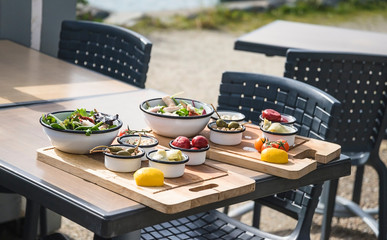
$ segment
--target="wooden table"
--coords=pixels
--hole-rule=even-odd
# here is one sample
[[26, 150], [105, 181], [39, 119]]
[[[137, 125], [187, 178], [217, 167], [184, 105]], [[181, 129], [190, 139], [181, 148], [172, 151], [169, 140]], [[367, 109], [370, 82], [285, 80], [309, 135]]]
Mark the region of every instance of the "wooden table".
[[0, 40], [0, 107], [4, 107], [40, 103], [51, 101], [69, 99], [88, 96], [95, 96], [105, 94], [110, 94], [128, 91], [137, 90], [138, 88], [123, 82], [115, 80], [109, 77], [47, 55], [31, 49], [6, 40]]
[[164, 214], [103, 188], [36, 160], [36, 149], [51, 145], [48, 139], [43, 132], [38, 120], [43, 113], [66, 109], [85, 108], [90, 109], [95, 108], [102, 112], [118, 113], [123, 121], [133, 129], [140, 129], [145, 127], [142, 114], [139, 109], [139, 103], [146, 99], [163, 96], [165, 94], [149, 89], [123, 93], [44, 104], [39, 104], [15, 108], [0, 108], [0, 124], [7, 127], [1, 128], [0, 135], [0, 184], [26, 197], [39, 204], [52, 210], [103, 237], [112, 237], [142, 228], [151, 225], [195, 213], [277, 193], [312, 183], [336, 178], [350, 174], [350, 160], [344, 156], [339, 159], [328, 164], [320, 165], [318, 169], [299, 179], [293, 180], [285, 179], [223, 163], [209, 160], [212, 163], [222, 168], [236, 172], [255, 179], [256, 183], [256, 190], [252, 193], [199, 207], [175, 214]]
[[285, 56], [288, 49], [292, 48], [297, 49], [330, 51], [349, 52], [355, 52], [373, 54], [382, 54], [387, 55], [387, 34], [356, 30], [334, 27], [301, 23], [278, 20], [240, 37], [235, 42], [234, 49], [265, 54], [271, 56]]

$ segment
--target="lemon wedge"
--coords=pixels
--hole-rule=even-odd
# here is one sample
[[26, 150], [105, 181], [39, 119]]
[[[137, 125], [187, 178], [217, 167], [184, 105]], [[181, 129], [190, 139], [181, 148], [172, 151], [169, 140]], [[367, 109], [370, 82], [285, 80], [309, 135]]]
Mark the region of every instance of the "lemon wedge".
[[261, 153], [261, 160], [264, 161], [274, 163], [279, 163], [283, 164], [288, 162], [288, 156], [287, 152], [281, 149], [273, 148], [265, 148]]
[[156, 168], [149, 167], [145, 167], [137, 170], [133, 175], [137, 185], [139, 186], [152, 187], [156, 187], [163, 186], [164, 184], [164, 175], [162, 171]]

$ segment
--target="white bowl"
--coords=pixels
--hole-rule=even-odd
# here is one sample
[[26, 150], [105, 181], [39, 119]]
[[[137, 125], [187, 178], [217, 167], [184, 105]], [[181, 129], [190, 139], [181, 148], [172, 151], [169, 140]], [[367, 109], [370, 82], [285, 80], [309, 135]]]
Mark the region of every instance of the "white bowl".
[[[245, 119], [245, 115], [241, 113], [233, 111], [225, 111], [221, 110], [216, 112], [218, 112], [218, 113], [221, 117], [223, 119], [226, 121], [233, 121], [240, 122], [244, 120]], [[212, 119], [217, 120], [220, 118], [218, 116], [215, 112], [211, 117]]]
[[[134, 156], [116, 155], [109, 153], [105, 152], [104, 163], [106, 168], [112, 171], [119, 172], [133, 172], [137, 170], [141, 167], [141, 158], [145, 155], [145, 151], [143, 149], [139, 148], [138, 149], [142, 152]], [[121, 145], [110, 145], [113, 146], [120, 146], [124, 148], [127, 147], [134, 147], [136, 146], [125, 145], [119, 144]]]
[[[54, 147], [64, 152], [76, 154], [89, 154], [89, 150], [97, 146], [104, 145], [106, 146], [111, 144], [117, 135], [122, 125], [122, 120], [117, 120], [116, 124], [115, 122], [116, 127], [109, 129], [105, 130], [95, 131], [89, 136], [85, 135], [85, 131], [77, 130], [66, 130], [56, 129], [42, 122], [42, 116], [39, 121], [43, 127], [43, 130], [46, 134]], [[69, 111], [67, 110], [65, 111], [61, 111], [50, 113], [62, 120], [66, 119], [74, 110]]]
[[216, 122], [212, 122], [208, 124], [208, 128], [210, 129], [210, 141], [217, 144], [222, 145], [237, 145], [241, 143], [242, 139], [243, 132], [247, 129], [242, 124], [242, 129], [237, 131], [225, 131], [216, 129], [213, 127], [216, 127]]
[[[164, 173], [164, 177], [167, 178], [174, 178], [181, 177], [184, 173], [185, 168], [185, 164], [189, 161], [189, 157], [186, 154], [182, 153], [184, 159], [181, 161], [166, 161], [156, 160], [152, 158], [152, 155], [158, 150], [153, 150], [146, 155], [149, 160], [149, 166], [152, 167], [156, 168], [160, 170]], [[165, 150], [168, 151], [170, 150]]]
[[165, 115], [151, 112], [147, 111], [148, 105], [152, 107], [159, 105], [165, 105], [160, 97], [154, 99], [147, 100], [140, 104], [140, 108], [143, 112], [145, 117], [145, 121], [148, 126], [156, 133], [163, 136], [170, 137], [184, 136], [191, 137], [200, 133], [205, 127], [214, 111], [210, 105], [195, 100], [180, 98], [176, 98], [177, 101], [184, 100], [191, 103], [193, 101], [197, 108], [204, 107], [206, 114], [198, 116], [192, 116], [186, 117]]
[[298, 131], [298, 129], [292, 125], [288, 125], [284, 124], [284, 127], [288, 128], [292, 130], [292, 132], [288, 133], [280, 133], [272, 132], [265, 130], [261, 127], [261, 131], [262, 131], [263, 135], [262, 137], [266, 138], [270, 141], [276, 141], [281, 139], [287, 141], [289, 145], [290, 146], [294, 146], [295, 141], [295, 137]]
[[[293, 116], [286, 114], [281, 113], [281, 118], [286, 120], [286, 122], [284, 121], [279, 122], [282, 124], [292, 125], [296, 122], [296, 118]], [[260, 121], [264, 121], [264, 119], [261, 114], [259, 117]], [[270, 121], [273, 122], [277, 122], [275, 121]]]
[[189, 161], [185, 164], [188, 165], [199, 165], [204, 163], [206, 158], [206, 153], [209, 149], [210, 148], [208, 144], [207, 147], [199, 149], [190, 149], [180, 148], [173, 145], [172, 144], [173, 140], [172, 139], [169, 143], [169, 145], [171, 148], [180, 150], [181, 152], [185, 154], [189, 157]]
[[[149, 136], [141, 135], [141, 141], [142, 143], [139, 145], [145, 152], [144, 156], [140, 159], [144, 160], [142, 161], [147, 160], [146, 155], [149, 152], [156, 149], [156, 147], [159, 143], [157, 139], [151, 136]], [[123, 136], [122, 136], [117, 139], [118, 143], [126, 145], [136, 145], [127, 141], [134, 140], [138, 140], [140, 137], [139, 135], [125, 135]], [[145, 144], [144, 145], [143, 140], [147, 140], [146, 139], [154, 142], [149, 144]]]

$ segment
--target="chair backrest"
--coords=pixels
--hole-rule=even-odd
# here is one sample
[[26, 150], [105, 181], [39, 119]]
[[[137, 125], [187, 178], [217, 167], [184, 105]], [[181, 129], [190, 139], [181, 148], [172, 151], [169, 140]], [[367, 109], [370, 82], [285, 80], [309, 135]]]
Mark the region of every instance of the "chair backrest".
[[369, 151], [379, 147], [381, 141], [384, 135], [385, 129], [382, 125], [385, 114], [387, 102], [387, 56], [346, 53], [313, 51], [293, 50], [288, 50], [284, 76], [290, 78], [307, 83], [325, 91], [339, 100], [343, 104], [339, 116], [337, 136], [334, 137], [333, 141], [340, 144], [344, 152], [352, 152]]
[[261, 204], [269, 207], [285, 214], [289, 216], [298, 220], [298, 222], [295, 229], [294, 229], [289, 237], [291, 239], [310, 239], [310, 230], [313, 218], [314, 213], [319, 201], [320, 196], [322, 191], [322, 184], [317, 184], [309, 185], [285, 192], [262, 198], [254, 200]]
[[121, 27], [99, 23], [86, 21], [74, 21], [66, 20], [62, 22], [58, 55], [58, 58], [90, 69], [134, 85], [144, 89], [150, 58], [152, 44], [147, 38], [135, 32]]
[[218, 100], [218, 110], [230, 110], [242, 112], [246, 117], [247, 120], [251, 120], [255, 124], [259, 123], [259, 116], [262, 110], [270, 108], [276, 110], [281, 113], [285, 113], [293, 116], [297, 119], [295, 125], [299, 130], [298, 134], [304, 136], [325, 140], [329, 140], [336, 135], [335, 130], [337, 123], [337, 116], [340, 110], [340, 102], [328, 94], [310, 85], [301, 82], [286, 78], [253, 73], [229, 72], [225, 72], [222, 77], [222, 81], [220, 87], [220, 94]]
[[[255, 123], [259, 123], [259, 116], [264, 109], [270, 108], [296, 117], [296, 121], [295, 125], [299, 128], [299, 135], [320, 139], [327, 140], [336, 135], [335, 130], [337, 123], [337, 116], [340, 111], [340, 102], [336, 99], [328, 94], [310, 85], [284, 77], [279, 77], [253, 73], [225, 72], [223, 75], [220, 87], [220, 94], [218, 100], [218, 109], [237, 111], [244, 113], [247, 119]], [[258, 203], [272, 208], [298, 220], [296, 227], [289, 237], [292, 239], [308, 239], [313, 216], [318, 203], [322, 188], [322, 184], [318, 183], [282, 193], [255, 200]], [[253, 213], [258, 216], [258, 212]]]

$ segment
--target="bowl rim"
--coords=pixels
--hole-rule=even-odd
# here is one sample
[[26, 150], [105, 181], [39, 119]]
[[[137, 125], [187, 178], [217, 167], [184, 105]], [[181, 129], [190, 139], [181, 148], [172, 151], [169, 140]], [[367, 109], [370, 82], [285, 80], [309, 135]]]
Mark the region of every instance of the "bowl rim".
[[295, 135], [298, 133], [298, 128], [292, 125], [289, 125], [283, 124], [287, 127], [293, 128], [295, 131], [296, 132], [288, 133], [280, 133], [268, 131], [263, 129], [261, 125], [263, 124], [260, 124], [259, 126], [261, 131], [263, 131], [265, 133], [275, 135], [280, 135], [284, 136]]
[[247, 128], [243, 125], [241, 125], [242, 127], [242, 129], [237, 131], [226, 131], [215, 129], [210, 125], [212, 125], [216, 124], [215, 120], [214, 122], [211, 122], [207, 124], [207, 127], [212, 131], [222, 133], [232, 134], [241, 133], [245, 131], [246, 129]]
[[[246, 117], [243, 113], [235, 111], [229, 110], [220, 110], [216, 111], [220, 114], [223, 113], [229, 113], [237, 115], [239, 115], [242, 117], [237, 119], [231, 120], [224, 120], [227, 121], [241, 121], [245, 120]], [[215, 112], [211, 116], [212, 119], [217, 120], [219, 119]]]
[[[165, 161], [152, 159], [150, 156], [151, 154], [159, 150], [160, 149], [156, 149], [151, 151], [146, 154], [147, 159], [154, 162], [165, 164], [170, 164], [174, 165], [179, 164], [183, 164], [189, 161], [189, 156], [184, 153], [182, 153], [182, 156], [186, 159], [179, 161]], [[165, 151], [169, 151], [172, 149], [165, 149]]]
[[186, 117], [178, 116], [165, 115], [151, 112], [147, 111], [143, 106], [146, 102], [158, 100], [162, 100], [161, 96], [160, 98], [154, 98], [143, 101], [139, 106], [140, 110], [141, 110], [145, 113], [154, 116], [162, 118], [180, 119], [185, 120], [196, 119], [210, 117], [214, 112], [214, 110], [211, 105], [208, 104], [197, 100], [185, 98], [174, 98], [177, 99], [192, 101], [205, 105], [211, 109], [211, 111], [210, 112], [203, 115], [198, 115]]
[[182, 151], [191, 152], [203, 152], [209, 150], [210, 147], [208, 143], [207, 145], [205, 148], [195, 149], [188, 149], [177, 147], [173, 145], [172, 146], [172, 142], [175, 140], [172, 140], [169, 142], [169, 146], [174, 149], [177, 149]]
[[[295, 123], [297, 119], [293, 116], [285, 113], [280, 113], [282, 118], [282, 116], [284, 116], [292, 119], [289, 120], [291, 121], [285, 122], [280, 122], [278, 123], [284, 124], [288, 124], [286, 125], [293, 124]], [[260, 114], [259, 118], [262, 122], [264, 119], [264, 117], [263, 119], [262, 114]], [[273, 122], [279, 122], [277, 121], [270, 121]]]
[[[135, 159], [143, 157], [145, 155], [145, 151], [140, 147], [139, 148], [142, 152], [143, 153], [133, 156], [118, 155], [114, 155], [109, 153], [104, 152], [104, 155], [107, 156], [115, 158], [124, 159]], [[131, 145], [127, 144], [128, 145], [120, 144], [112, 144], [108, 146], [117, 146], [132, 147], [136, 147], [135, 145]]]
[[[56, 131], [69, 133], [84, 134], [85, 136], [85, 131], [79, 130], [60, 129], [57, 129], [50, 126], [46, 124], [42, 121], [42, 115], [39, 119], [40, 124], [48, 129]], [[103, 130], [93, 131], [92, 134], [101, 134], [115, 131], [121, 128], [123, 124], [123, 122], [119, 119], [117, 119], [118, 123], [116, 127], [108, 129]], [[67, 112], [71, 113], [75, 111], [76, 110], [61, 110], [63, 111], [58, 111], [47, 113], [48, 114], [55, 114]], [[86, 111], [89, 112], [91, 111]]]
[[[156, 141], [154, 144], [142, 145], [140, 143], [139, 147], [145, 148], [149, 148], [157, 146], [159, 143], [159, 142], [155, 137], [146, 135], [141, 135], [142, 139], [143, 137], [148, 138], [150, 138]], [[132, 145], [130, 144], [124, 143], [122, 139], [131, 137], [135, 137], [139, 138], [140, 135], [136, 134], [130, 134], [128, 135], [124, 135], [117, 138], [117, 142], [118, 142], [123, 145]]]

